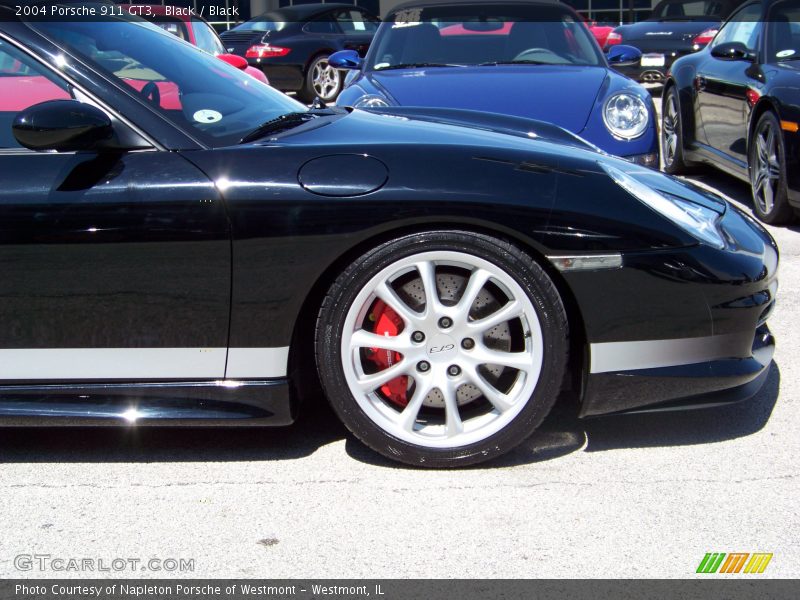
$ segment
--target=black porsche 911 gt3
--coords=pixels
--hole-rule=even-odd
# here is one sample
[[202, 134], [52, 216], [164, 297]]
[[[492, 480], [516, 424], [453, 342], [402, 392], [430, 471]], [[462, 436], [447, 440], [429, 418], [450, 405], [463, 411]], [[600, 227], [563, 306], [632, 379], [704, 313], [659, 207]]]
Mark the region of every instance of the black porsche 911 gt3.
[[663, 98], [661, 134], [665, 171], [678, 175], [698, 163], [710, 164], [751, 184], [755, 214], [769, 224], [785, 224], [795, 220], [795, 211], [800, 211], [800, 0], [757, 0], [743, 5], [720, 30], [706, 51], [676, 61], [666, 83]]
[[498, 456], [532, 434], [567, 386], [578, 392], [583, 416], [634, 410], [670, 409], [746, 399], [764, 382], [775, 344], [765, 323], [774, 305], [778, 251], [772, 239], [756, 222], [720, 198], [671, 177], [598, 152], [565, 130], [537, 121], [461, 110], [396, 107], [373, 111], [308, 108], [152, 25], [129, 17], [98, 22], [17, 20], [0, 7], [0, 265], [0, 415], [3, 424], [158, 424], [287, 425], [295, 419], [302, 394], [321, 386], [340, 418], [360, 440], [394, 460], [431, 467], [469, 465]]

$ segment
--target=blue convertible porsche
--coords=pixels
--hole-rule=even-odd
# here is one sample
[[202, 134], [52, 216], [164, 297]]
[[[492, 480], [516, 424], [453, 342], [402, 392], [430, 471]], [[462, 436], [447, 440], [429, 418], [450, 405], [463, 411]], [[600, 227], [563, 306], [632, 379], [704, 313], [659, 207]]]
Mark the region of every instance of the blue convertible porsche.
[[394, 8], [382, 24], [366, 57], [362, 61], [354, 51], [345, 50], [331, 55], [331, 65], [351, 71], [337, 105], [365, 108], [392, 106], [416, 106], [452, 108], [498, 113], [552, 122], [611, 153], [650, 167], [658, 165], [658, 147], [654, 105], [648, 92], [640, 85], [609, 68], [609, 64], [637, 65], [642, 55], [635, 47], [617, 45], [605, 57], [580, 17], [570, 7], [551, 0], [520, 1], [420, 0]]

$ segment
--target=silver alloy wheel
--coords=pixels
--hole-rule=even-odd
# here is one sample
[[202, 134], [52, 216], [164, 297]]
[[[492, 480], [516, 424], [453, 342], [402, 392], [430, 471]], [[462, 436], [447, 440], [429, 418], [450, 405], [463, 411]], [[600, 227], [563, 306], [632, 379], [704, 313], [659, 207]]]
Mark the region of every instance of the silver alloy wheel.
[[341, 80], [341, 72], [331, 66], [327, 58], [321, 58], [315, 61], [312, 71], [312, 82], [313, 88], [316, 94], [321, 100], [326, 101], [331, 100], [339, 88]]
[[674, 93], [670, 93], [667, 100], [665, 113], [662, 122], [662, 153], [665, 165], [670, 166], [674, 162], [678, 141], [678, 126], [679, 128], [677, 101]]
[[[349, 388], [359, 406], [372, 421], [387, 433], [406, 442], [430, 448], [460, 447], [481, 441], [501, 430], [517, 416], [530, 400], [540, 376], [543, 360], [543, 339], [541, 326], [532, 302], [519, 284], [508, 273], [486, 260], [463, 252], [432, 251], [413, 255], [397, 261], [374, 276], [357, 295], [346, 316], [341, 343], [343, 370]], [[365, 328], [372, 316], [370, 311], [379, 299], [400, 316], [403, 326], [396, 336], [381, 336]], [[379, 389], [399, 377], [407, 377], [409, 396], [405, 407], [393, 405]], [[399, 361], [372, 373], [364, 351], [375, 348], [400, 353]], [[445, 299], [442, 290], [454, 273], [464, 275], [458, 295]], [[400, 287], [402, 281], [419, 291], [420, 303], [416, 308]], [[499, 332], [501, 338], [509, 331], [517, 332], [513, 344], [497, 344], [490, 336]]]
[[780, 161], [778, 155], [778, 142], [774, 128], [770, 121], [765, 121], [765, 125], [758, 130], [755, 141], [755, 163], [751, 171], [751, 178], [754, 198], [763, 214], [769, 214], [773, 210], [781, 175]]

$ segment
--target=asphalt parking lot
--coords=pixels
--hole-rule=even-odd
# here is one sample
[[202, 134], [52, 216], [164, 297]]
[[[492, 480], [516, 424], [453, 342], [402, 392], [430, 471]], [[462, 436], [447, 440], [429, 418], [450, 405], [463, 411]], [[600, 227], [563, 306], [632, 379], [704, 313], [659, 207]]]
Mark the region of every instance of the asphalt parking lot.
[[[770, 228], [782, 251], [779, 303], [770, 324], [779, 344], [767, 383], [754, 399], [733, 407], [687, 412], [577, 420], [574, 401], [566, 396], [540, 430], [522, 446], [495, 463], [468, 470], [444, 472], [409, 469], [387, 462], [352, 439], [321, 400], [312, 404], [294, 427], [283, 429], [0, 429], [0, 517], [4, 524], [0, 547], [0, 577], [163, 576], [304, 578], [411, 577], [690, 577], [706, 552], [769, 552], [775, 554], [763, 578], [800, 576], [800, 485], [798, 419], [800, 332], [800, 228]], [[80, 572], [21, 570], [18, 555], [48, 555], [54, 558], [90, 558], [110, 564], [114, 559], [194, 559], [194, 571]], [[711, 171], [694, 179], [717, 190], [749, 210], [749, 187]]]

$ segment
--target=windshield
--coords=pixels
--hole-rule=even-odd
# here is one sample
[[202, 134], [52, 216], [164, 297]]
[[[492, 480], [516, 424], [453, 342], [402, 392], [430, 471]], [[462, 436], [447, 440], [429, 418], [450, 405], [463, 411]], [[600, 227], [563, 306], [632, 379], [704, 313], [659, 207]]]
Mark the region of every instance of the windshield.
[[728, 2], [723, 2], [719, 0], [673, 0], [661, 4], [655, 8], [653, 14], [649, 20], [694, 20], [698, 19], [711, 20], [719, 20], [728, 16], [730, 6]]
[[375, 70], [420, 66], [453, 65], [539, 64], [558, 65], [605, 65], [604, 61], [597, 45], [584, 23], [578, 20], [571, 11], [559, 6], [491, 5], [477, 5], [441, 6], [404, 10], [390, 16], [381, 26], [369, 55], [367, 68]]
[[232, 145], [260, 124], [284, 114], [307, 110], [303, 105], [225, 63], [147, 22], [130, 19], [107, 22], [36, 22], [29, 25], [99, 72], [116, 81], [159, 113], [209, 146]]
[[800, 60], [800, 0], [790, 0], [774, 4], [771, 8], [766, 26], [767, 43], [769, 62], [783, 62]]
[[282, 31], [289, 23], [276, 13], [267, 13], [252, 20], [243, 23], [232, 29], [236, 31]]
[[215, 55], [225, 53], [225, 48], [214, 30], [208, 23], [194, 17], [191, 21], [195, 40], [195, 45], [201, 49], [211, 54]]
[[[192, 18], [191, 23], [192, 29], [194, 36], [194, 45], [211, 54], [217, 55], [225, 52], [224, 47], [214, 31], [208, 23], [196, 18]], [[144, 17], [159, 27], [183, 40], [192, 42], [187, 25], [187, 22], [176, 18], [162, 15], [155, 15], [151, 17]]]

